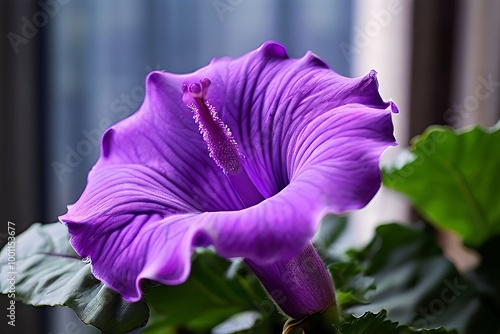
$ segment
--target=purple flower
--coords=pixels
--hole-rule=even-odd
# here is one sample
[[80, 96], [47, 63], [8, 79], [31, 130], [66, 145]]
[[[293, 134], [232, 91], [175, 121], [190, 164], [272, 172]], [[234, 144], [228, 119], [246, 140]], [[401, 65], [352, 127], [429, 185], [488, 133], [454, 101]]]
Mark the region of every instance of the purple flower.
[[[269, 41], [258, 49], [236, 59], [226, 58], [215, 59], [207, 66], [191, 74], [181, 75], [155, 71], [146, 78], [146, 100], [135, 114], [108, 129], [103, 135], [101, 156], [89, 175], [87, 187], [78, 201], [60, 218], [69, 228], [72, 244], [78, 254], [91, 260], [94, 275], [112, 288], [120, 292], [128, 302], [141, 299], [140, 280], [148, 279], [165, 284], [181, 284], [189, 276], [191, 255], [194, 247], [213, 245], [218, 253], [227, 258], [243, 256], [285, 313], [296, 319], [326, 308], [333, 302], [333, 289], [330, 278], [311, 244], [311, 240], [322, 218], [329, 213], [342, 213], [365, 206], [379, 189], [381, 181], [379, 158], [386, 147], [395, 143], [390, 112], [397, 112], [397, 106], [380, 98], [375, 71], [356, 79], [345, 78], [332, 71], [321, 59], [309, 52], [301, 59], [289, 59], [283, 46]], [[271, 290], [281, 293], [281, 303]]]

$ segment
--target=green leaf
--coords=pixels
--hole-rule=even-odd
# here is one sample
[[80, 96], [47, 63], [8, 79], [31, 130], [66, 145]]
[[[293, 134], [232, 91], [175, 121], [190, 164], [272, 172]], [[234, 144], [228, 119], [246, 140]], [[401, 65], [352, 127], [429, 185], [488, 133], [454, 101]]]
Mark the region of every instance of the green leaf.
[[[253, 274], [245, 273], [246, 268], [230, 262], [218, 256], [210, 250], [204, 250], [195, 254], [190, 275], [187, 281], [180, 285], [155, 287], [146, 292], [146, 299], [152, 310], [152, 319], [143, 333], [160, 333], [162, 328], [184, 328], [202, 333], [207, 331], [220, 324], [237, 313], [248, 311], [258, 311], [266, 318], [277, 315], [276, 309], [273, 303], [267, 299], [259, 283]], [[265, 332], [264, 325], [260, 324], [258, 332]]]
[[329, 270], [332, 276], [334, 283], [337, 302], [342, 308], [345, 308], [352, 305], [365, 304], [369, 303], [369, 296], [375, 289], [374, 278], [366, 276], [359, 265], [353, 262], [339, 262], [330, 266]]
[[[77, 255], [69, 243], [69, 235], [66, 227], [59, 223], [55, 223], [42, 225], [37, 223], [13, 240], [2, 249], [0, 256], [0, 277], [6, 277], [15, 276], [15, 298], [26, 304], [37, 306], [47, 305], [51, 306], [62, 305], [72, 308], [80, 319], [85, 323], [95, 326], [105, 333], [123, 333], [144, 326], [149, 316], [149, 309], [144, 302], [130, 303], [124, 302], [120, 295], [107, 287], [92, 276], [90, 264], [84, 262]], [[3, 278], [0, 282], [0, 288], [3, 294], [11, 293], [10, 281]], [[10, 257], [15, 251], [15, 263]]]
[[360, 317], [353, 316], [346, 322], [337, 327], [335, 333], [338, 334], [409, 334], [456, 334], [456, 331], [448, 331], [442, 328], [427, 330], [416, 330], [404, 325], [400, 325], [396, 322], [391, 321], [386, 319], [386, 311], [383, 310], [376, 314], [367, 312]]
[[473, 281], [476, 286], [485, 300], [487, 300], [490, 305], [494, 305], [500, 315], [500, 267], [498, 264], [498, 256], [500, 253], [500, 236], [497, 236], [487, 241], [477, 249], [481, 259], [479, 266], [472, 271], [468, 273], [468, 278]]
[[435, 328], [439, 326], [456, 329], [461, 333], [495, 333], [500, 330], [500, 325], [495, 317], [500, 310], [494, 308], [483, 297], [473, 282], [465, 279], [443, 255], [432, 234], [422, 224], [413, 228], [397, 224], [390, 224], [377, 227], [375, 238], [362, 250], [351, 250], [349, 253], [353, 261], [363, 268], [363, 274], [375, 279], [376, 290], [369, 296], [370, 304], [352, 307], [345, 310], [360, 315], [366, 311], [377, 312], [383, 309], [387, 309], [389, 319], [418, 328]]
[[346, 229], [347, 227], [347, 216], [338, 216], [331, 214], [325, 217], [322, 221], [319, 229], [313, 239], [313, 243], [319, 254], [325, 262], [329, 264], [337, 261], [335, 251], [336, 243], [340, 238]]
[[498, 126], [490, 130], [479, 127], [459, 133], [449, 128], [433, 126], [427, 129], [421, 136], [414, 139], [409, 160], [400, 165], [384, 168], [383, 175], [384, 185], [402, 193], [409, 197], [418, 211], [428, 220], [439, 228], [455, 232], [469, 245], [478, 246], [494, 235], [500, 233], [500, 205], [498, 205], [498, 190], [500, 186], [500, 130]]

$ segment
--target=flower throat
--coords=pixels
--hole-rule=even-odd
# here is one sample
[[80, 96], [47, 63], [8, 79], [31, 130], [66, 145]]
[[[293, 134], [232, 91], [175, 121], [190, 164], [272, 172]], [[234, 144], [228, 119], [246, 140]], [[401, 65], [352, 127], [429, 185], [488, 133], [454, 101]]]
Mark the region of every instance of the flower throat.
[[209, 103], [205, 98], [211, 83], [209, 79], [205, 78], [198, 83], [184, 84], [181, 87], [183, 95], [183, 100], [192, 111], [194, 115], [193, 117], [199, 128], [200, 133], [207, 145], [209, 155], [222, 170], [230, 182], [234, 190], [245, 207], [249, 207], [259, 203], [265, 199], [257, 189], [249, 177], [242, 165], [242, 161], [243, 157], [238, 150], [238, 145], [233, 136], [228, 126], [220, 119], [214, 106]]

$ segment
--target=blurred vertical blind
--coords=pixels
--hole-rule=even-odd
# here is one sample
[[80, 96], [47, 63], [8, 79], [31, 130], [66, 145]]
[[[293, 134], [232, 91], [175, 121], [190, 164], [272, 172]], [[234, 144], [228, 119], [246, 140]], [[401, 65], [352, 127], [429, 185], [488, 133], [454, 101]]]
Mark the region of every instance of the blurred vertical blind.
[[[41, 219], [43, 214], [42, 190], [43, 168], [41, 164], [42, 152], [41, 130], [39, 125], [42, 118], [42, 97], [40, 93], [41, 65], [42, 61], [38, 56], [40, 52], [43, 38], [41, 34], [27, 43], [20, 44], [17, 52], [12, 46], [8, 37], [14, 26], [20, 27], [22, 17], [32, 17], [38, 8], [33, 1], [0, 0], [0, 162], [0, 247], [7, 243], [7, 227], [8, 221], [14, 222], [17, 235], [31, 224]], [[9, 299], [2, 295], [0, 299], [1, 318], [0, 325], [0, 333], [34, 333], [38, 330], [44, 330], [41, 326], [42, 310], [16, 303], [16, 328], [7, 325], [6, 309], [9, 305]], [[0, 277], [4, 281], [8, 277]]]

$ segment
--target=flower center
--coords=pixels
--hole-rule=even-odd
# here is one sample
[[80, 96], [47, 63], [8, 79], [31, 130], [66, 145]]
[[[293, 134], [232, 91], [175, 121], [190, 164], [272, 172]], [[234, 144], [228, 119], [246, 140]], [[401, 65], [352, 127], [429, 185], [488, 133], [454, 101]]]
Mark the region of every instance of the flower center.
[[209, 155], [220, 168], [229, 180], [234, 190], [245, 207], [249, 207], [261, 202], [264, 198], [250, 179], [242, 165], [242, 161], [243, 157], [238, 150], [238, 145], [233, 136], [228, 126], [220, 119], [214, 106], [205, 100], [211, 81], [206, 78], [197, 83], [182, 84], [181, 88], [183, 93], [183, 101], [193, 112], [193, 117], [199, 128], [200, 133], [207, 145]]

